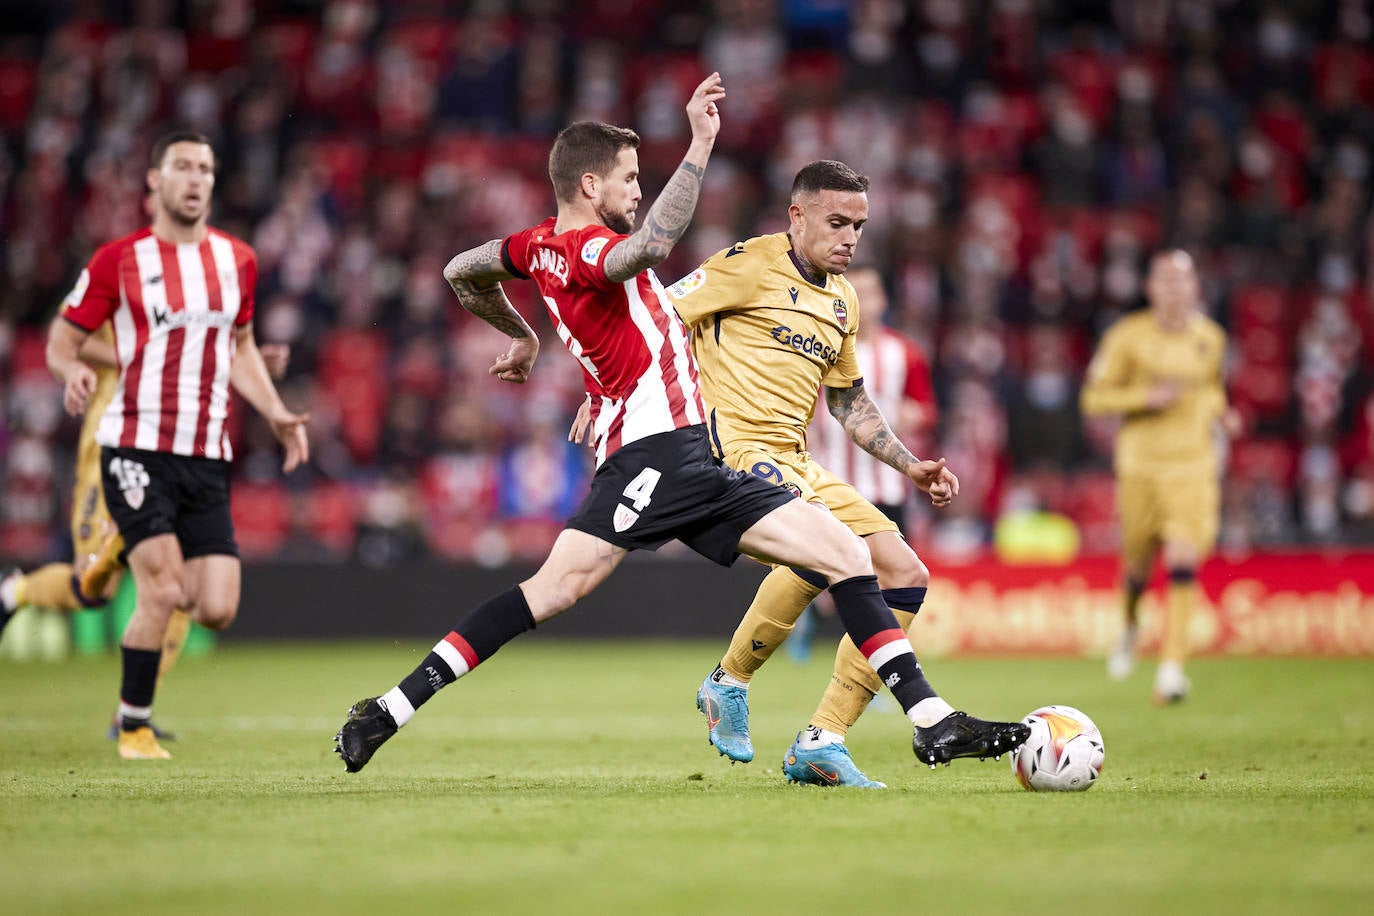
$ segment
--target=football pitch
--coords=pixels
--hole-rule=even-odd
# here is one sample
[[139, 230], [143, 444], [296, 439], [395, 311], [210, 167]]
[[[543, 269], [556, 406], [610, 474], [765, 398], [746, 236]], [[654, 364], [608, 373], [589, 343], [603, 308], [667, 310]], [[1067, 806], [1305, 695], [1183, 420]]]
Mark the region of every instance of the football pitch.
[[536, 638], [514, 645], [439, 696], [358, 775], [345, 775], [331, 739], [352, 700], [388, 689], [429, 647], [417, 642], [225, 644], [212, 655], [185, 660], [161, 690], [157, 719], [181, 733], [170, 762], [121, 762], [103, 733], [119, 678], [115, 656], [50, 663], [0, 663], [0, 691], [6, 707], [0, 763], [0, 899], [5, 913], [387, 914], [394, 913], [853, 913], [992, 912], [1225, 913], [1364, 912], [1374, 891], [1374, 660], [1203, 659], [1193, 665], [1194, 696], [1179, 708], [1150, 707], [1148, 666], [1120, 685], [1106, 681], [1099, 660], [932, 660], [927, 671], [945, 697], [978, 715], [1017, 718], [1041, 704], [1074, 704], [1094, 718], [1105, 737], [1107, 763], [1099, 783], [1085, 794], [1032, 794], [1019, 789], [1006, 762], [962, 760], [933, 772], [915, 765], [904, 715], [885, 704], [870, 711], [849, 737], [856, 760], [887, 791], [829, 790], [784, 784], [780, 756], [811, 713], [829, 676], [829, 648], [801, 666], [778, 654], [750, 689], [756, 762], [732, 768], [708, 747], [693, 693], [726, 643], [590, 642]]

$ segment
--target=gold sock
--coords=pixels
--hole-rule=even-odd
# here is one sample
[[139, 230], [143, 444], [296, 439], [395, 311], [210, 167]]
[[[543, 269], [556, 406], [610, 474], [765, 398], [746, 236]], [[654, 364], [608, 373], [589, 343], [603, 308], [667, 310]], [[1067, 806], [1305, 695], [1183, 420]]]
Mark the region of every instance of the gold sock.
[[124, 539], [116, 532], [105, 539], [98, 554], [80, 575], [80, 586], [82, 593], [88, 600], [97, 601], [102, 600], [112, 576], [124, 568], [119, 558], [125, 547]]
[[161, 657], [158, 672], [158, 685], [175, 664], [186, 641], [191, 624], [191, 618], [188, 612], [179, 608], [173, 611], [164, 633]]
[[1195, 580], [1186, 582], [1170, 582], [1167, 591], [1164, 638], [1161, 646], [1160, 657], [1161, 661], [1176, 661], [1181, 665], [1186, 661], [1189, 653], [1189, 641], [1188, 630], [1196, 600], [1198, 588]]
[[734, 633], [730, 646], [720, 664], [726, 673], [747, 683], [755, 672], [762, 666], [791, 631], [800, 615], [821, 590], [808, 583], [787, 567], [779, 566], [774, 568], [762, 582], [751, 605]]
[[54, 609], [69, 612], [77, 610], [81, 607], [71, 586], [72, 565], [65, 563], [52, 563], [23, 576], [16, 584], [16, 606], [32, 605], [36, 607]]
[[[873, 698], [883, 687], [881, 680], [866, 658], [855, 646], [847, 634], [841, 641], [837, 651], [831, 680], [810, 723], [821, 728], [844, 735], [863, 713]], [[908, 634], [909, 642], [916, 615], [906, 611], [892, 609], [899, 624]]]

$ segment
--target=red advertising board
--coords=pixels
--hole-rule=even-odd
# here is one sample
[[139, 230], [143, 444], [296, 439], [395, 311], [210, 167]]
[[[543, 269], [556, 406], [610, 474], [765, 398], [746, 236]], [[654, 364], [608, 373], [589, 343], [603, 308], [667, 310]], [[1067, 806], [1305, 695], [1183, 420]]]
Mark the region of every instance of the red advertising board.
[[[1374, 553], [1278, 552], [1210, 559], [1201, 572], [1202, 595], [1190, 629], [1191, 645], [1198, 654], [1314, 656], [1374, 656]], [[1009, 565], [990, 556], [975, 562], [951, 563], [933, 560], [931, 591], [917, 631], [922, 652], [933, 654], [1040, 654], [1103, 655], [1118, 636], [1121, 626], [1119, 561], [1111, 558], [1082, 558], [1065, 565]], [[1141, 603], [1143, 649], [1157, 648], [1161, 629], [1165, 585], [1160, 575]]]

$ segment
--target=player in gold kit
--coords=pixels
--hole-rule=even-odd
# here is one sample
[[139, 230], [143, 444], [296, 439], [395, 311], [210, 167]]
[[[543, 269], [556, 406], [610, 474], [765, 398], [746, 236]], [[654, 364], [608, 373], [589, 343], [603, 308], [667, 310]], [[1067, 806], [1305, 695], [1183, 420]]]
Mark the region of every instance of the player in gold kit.
[[[824, 386], [828, 410], [862, 449], [904, 474], [938, 506], [947, 505], [958, 492], [958, 481], [942, 460], [919, 460], [901, 443], [866, 392], [854, 345], [861, 305], [845, 276], [868, 215], [868, 180], [840, 162], [824, 160], [808, 164], [795, 177], [789, 210], [790, 231], [751, 239], [718, 253], [668, 290], [691, 333], [693, 350], [699, 364], [712, 446], [726, 464], [791, 489], [823, 511], [828, 510], [867, 542], [885, 599], [904, 629], [909, 628], [924, 598], [930, 574], [892, 521], [848, 484], [813, 461], [806, 449], [806, 430], [814, 411], [818, 387]], [[752, 760], [746, 693], [749, 680], [787, 636], [802, 611], [827, 583], [812, 572], [779, 566], [766, 577], [717, 668], [702, 682], [697, 706], [707, 717], [711, 743], [734, 762]], [[846, 637], [838, 649], [832, 681], [814, 717], [784, 757], [784, 773], [790, 780], [817, 784], [879, 787], [854, 766], [843, 737], [882, 686], [864, 654]], [[965, 756], [997, 756], [1022, 743], [1027, 732], [1019, 723], [986, 722], [956, 711], [937, 695], [922, 701], [915, 741], [918, 759], [931, 764]]]
[[1239, 416], [1228, 408], [1222, 380], [1226, 341], [1222, 327], [1199, 311], [1199, 283], [1192, 257], [1178, 249], [1159, 252], [1151, 259], [1146, 284], [1149, 309], [1122, 317], [1104, 335], [1091, 362], [1080, 400], [1085, 416], [1120, 415], [1114, 460], [1122, 535], [1125, 627], [1120, 643], [1108, 657], [1108, 674], [1122, 680], [1133, 670], [1138, 638], [1138, 606], [1157, 554], [1161, 556], [1169, 578], [1164, 633], [1154, 685], [1155, 703], [1182, 701], [1191, 687], [1183, 669], [1188, 655], [1188, 625], [1197, 600], [1197, 570], [1214, 545], [1219, 523], [1219, 457], [1214, 433], [1218, 426], [1230, 436], [1238, 433]]

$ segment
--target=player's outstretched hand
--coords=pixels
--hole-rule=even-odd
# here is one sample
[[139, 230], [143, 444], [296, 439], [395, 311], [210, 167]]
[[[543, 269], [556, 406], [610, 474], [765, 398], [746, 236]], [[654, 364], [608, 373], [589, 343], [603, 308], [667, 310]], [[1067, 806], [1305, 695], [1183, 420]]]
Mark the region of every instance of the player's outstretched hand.
[[917, 487], [930, 495], [932, 504], [939, 509], [948, 506], [959, 491], [958, 477], [946, 467], [946, 459], [941, 458], [936, 460], [926, 459], [912, 465], [908, 470], [908, 476]]
[[305, 426], [310, 420], [309, 414], [296, 414], [284, 410], [268, 418], [274, 434], [285, 450], [285, 456], [283, 464], [283, 473], [289, 473], [309, 460], [309, 449]]
[[503, 381], [522, 384], [528, 379], [539, 348], [538, 342], [534, 337], [512, 338], [509, 350], [497, 359], [489, 370], [490, 374]]
[[568, 441], [575, 444], [580, 444], [586, 441], [589, 445], [593, 444], [589, 434], [591, 423], [590, 396], [582, 401], [568, 433]]
[[720, 128], [719, 112], [716, 103], [726, 96], [719, 72], [713, 72], [697, 87], [687, 105], [686, 109], [694, 140], [714, 141]]
[[78, 416], [84, 413], [89, 396], [96, 390], [97, 380], [94, 370], [84, 363], [77, 362], [67, 376], [64, 388], [64, 407], [70, 416]]

